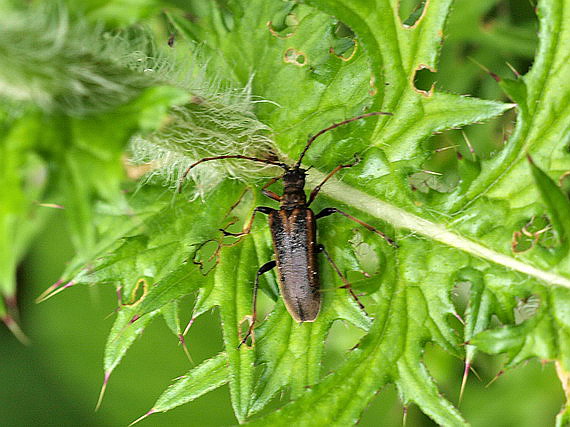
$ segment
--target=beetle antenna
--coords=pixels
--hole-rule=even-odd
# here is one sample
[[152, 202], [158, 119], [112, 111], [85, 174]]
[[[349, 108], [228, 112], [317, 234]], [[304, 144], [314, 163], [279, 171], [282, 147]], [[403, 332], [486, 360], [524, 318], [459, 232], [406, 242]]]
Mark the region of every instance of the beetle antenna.
[[178, 189], [179, 194], [182, 188], [182, 184], [188, 175], [191, 169], [202, 163], [209, 161], [224, 159], [241, 159], [259, 162], [263, 163], [277, 166], [286, 170], [290, 169], [288, 165], [282, 162], [279, 162], [267, 159], [261, 159], [259, 158], [240, 155], [224, 155], [220, 156], [210, 157], [203, 158], [190, 165], [185, 171], [179, 180]]
[[300, 167], [302, 160], [307, 151], [315, 139], [327, 132], [338, 127], [361, 119], [373, 116], [385, 115], [392, 116], [392, 113], [384, 112], [373, 112], [365, 114], [359, 116], [348, 119], [332, 125], [324, 129], [323, 129], [313, 136], [309, 138], [295, 166], [296, 168]]

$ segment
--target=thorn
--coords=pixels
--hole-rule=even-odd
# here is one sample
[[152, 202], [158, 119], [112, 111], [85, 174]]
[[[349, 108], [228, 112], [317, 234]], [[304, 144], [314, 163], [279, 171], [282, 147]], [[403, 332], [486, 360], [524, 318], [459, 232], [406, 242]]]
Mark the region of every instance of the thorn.
[[530, 155], [531, 154], [527, 154], [527, 159], [531, 165], [537, 166], [536, 165], [533, 159]]
[[504, 370], [500, 370], [496, 375], [485, 387], [486, 388], [487, 388], [496, 381], [499, 377], [503, 375], [505, 371]]
[[507, 61], [506, 63], [507, 65], [516, 77], [516, 78], [520, 78], [521, 76], [521, 74]]
[[470, 366], [470, 369], [471, 371], [480, 382], [482, 382], [482, 378], [481, 377], [478, 373], [471, 364]]
[[403, 406], [403, 411], [402, 426], [404, 427], [406, 426], [408, 411], [408, 406]]
[[29, 346], [31, 343], [30, 339], [26, 336], [18, 324], [11, 315], [4, 315], [1, 319], [9, 330], [11, 331], [14, 336], [20, 343], [24, 345]]
[[134, 421], [127, 426], [130, 427], [156, 412], [157, 412], [154, 408], [150, 410], [145, 414]]
[[424, 173], [433, 175], [437, 176], [441, 176], [444, 174], [437, 172], [433, 171], [424, 169], [422, 169], [422, 173], [423, 171]]
[[451, 145], [449, 146], [444, 147], [436, 149], [435, 150], [436, 154], [437, 153], [445, 151], [456, 148], [460, 147], [457, 145]]
[[57, 282], [45, 291], [36, 299], [36, 303], [40, 303], [45, 301], [45, 300], [49, 299], [58, 294], [66, 289], [75, 285], [77, 283], [72, 280], [67, 283], [63, 286], [58, 289], [56, 288], [61, 284], [61, 280]]
[[183, 332], [183, 336], [186, 336], [190, 328], [194, 322], [196, 318], [197, 317], [192, 317], [188, 323], [186, 327]]
[[4, 301], [5, 303], [8, 308], [9, 309], [13, 311], [17, 311], [17, 298], [16, 294], [11, 294], [13, 295], [5, 295], [4, 297]]
[[130, 321], [129, 323], [132, 324], [136, 321], [142, 316], [139, 315], [135, 315]]
[[478, 66], [492, 77], [495, 81], [500, 82], [501, 80], [501, 78], [496, 74], [491, 71], [485, 66], [480, 63], [473, 58], [472, 57], [468, 57], [468, 59]]
[[95, 411], [96, 412], [98, 411], [102, 403], [102, 402], [107, 386], [111, 372], [105, 372], [104, 377], [104, 381], [102, 385], [98, 399], [96, 404]]
[[63, 282], [63, 279], [60, 279], [57, 281], [49, 287], [38, 296], [34, 302], [39, 303], [47, 299], [47, 295], [52, 291], [60, 287]]
[[63, 290], [75, 285], [76, 284], [73, 280], [69, 282], [64, 285], [61, 289], [62, 290]]
[[66, 208], [62, 205], [51, 203], [37, 203], [38, 206], [43, 207], [58, 209], [64, 209]]
[[475, 151], [469, 139], [464, 131], [462, 131], [462, 134], [470, 152], [472, 154], [474, 162], [476, 160], [476, 156]]
[[122, 286], [118, 286], [116, 289], [117, 299], [118, 307], [120, 307], [123, 305], [122, 292]]
[[458, 313], [454, 312], [453, 311], [453, 316], [458, 319], [459, 322], [464, 326], [465, 326], [465, 323], [461, 316]]
[[458, 403], [458, 408], [461, 404], [462, 400], [467, 380], [470, 369], [470, 363], [466, 359], [465, 363], [463, 376], [460, 391]]
[[183, 334], [178, 334], [178, 338], [188, 359], [193, 366], [194, 364], [194, 362], [190, 354]]

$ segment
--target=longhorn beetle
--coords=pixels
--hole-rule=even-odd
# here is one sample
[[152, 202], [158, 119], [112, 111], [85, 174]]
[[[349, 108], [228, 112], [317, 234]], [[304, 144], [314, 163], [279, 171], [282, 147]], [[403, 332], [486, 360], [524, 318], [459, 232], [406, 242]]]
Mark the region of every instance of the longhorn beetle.
[[[320, 284], [318, 274], [317, 254], [322, 252], [344, 284], [343, 288], [347, 289], [362, 309], [364, 309], [348, 282], [323, 246], [316, 243], [316, 220], [333, 214], [338, 213], [354, 221], [379, 235], [391, 245], [397, 247], [394, 241], [374, 227], [334, 207], [324, 209], [315, 215], [309, 206], [313, 202], [321, 188], [332, 176], [342, 169], [355, 165], [358, 160], [350, 164], [340, 165], [335, 168], [311, 191], [308, 201], [304, 192], [306, 169], [301, 168], [302, 159], [315, 139], [327, 132], [339, 126], [368, 117], [392, 114], [383, 112], [371, 112], [331, 125], [309, 138], [296, 163], [292, 166], [282, 162], [240, 155], [226, 155], [203, 158], [189, 166], [180, 179], [182, 183], [192, 168], [204, 162], [223, 159], [242, 159], [274, 165], [284, 169], [284, 175], [272, 179], [263, 186], [262, 194], [280, 203], [279, 210], [264, 206], [256, 206], [250, 219], [240, 233], [232, 233], [222, 229], [223, 235], [240, 237], [249, 233], [257, 211], [268, 215], [273, 244], [275, 259], [264, 264], [257, 272], [253, 290], [253, 313], [250, 326], [247, 333], [241, 342], [240, 347], [251, 336], [256, 319], [256, 308], [257, 294], [260, 276], [277, 266], [279, 289], [287, 309], [293, 319], [299, 322], [314, 322], [320, 310]], [[283, 180], [283, 195], [278, 195], [267, 188], [281, 179]]]

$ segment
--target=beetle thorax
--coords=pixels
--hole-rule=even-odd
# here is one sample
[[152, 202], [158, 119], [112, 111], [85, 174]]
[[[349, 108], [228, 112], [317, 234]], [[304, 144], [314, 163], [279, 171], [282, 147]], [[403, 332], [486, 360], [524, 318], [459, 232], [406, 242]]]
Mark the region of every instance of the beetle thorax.
[[281, 207], [285, 209], [293, 209], [297, 207], [301, 207], [306, 205], [306, 195], [304, 191], [306, 171], [300, 168], [294, 168], [286, 171], [282, 178], [284, 187], [283, 194], [281, 198]]

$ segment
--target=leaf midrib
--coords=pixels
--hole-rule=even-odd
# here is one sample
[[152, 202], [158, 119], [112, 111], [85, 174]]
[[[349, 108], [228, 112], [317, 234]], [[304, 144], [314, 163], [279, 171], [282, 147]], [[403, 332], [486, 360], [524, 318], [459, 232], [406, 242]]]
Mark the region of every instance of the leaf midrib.
[[[352, 187], [333, 178], [329, 180], [322, 191], [331, 197], [377, 218], [385, 221], [397, 228], [404, 228], [423, 236], [483, 259], [494, 264], [500, 265], [508, 269], [520, 272], [533, 277], [549, 285], [557, 285], [570, 288], [570, 278], [534, 267], [502, 253], [496, 251], [460, 235], [448, 229], [444, 226], [427, 220]], [[313, 169], [311, 179], [318, 183], [325, 178], [325, 174]]]

